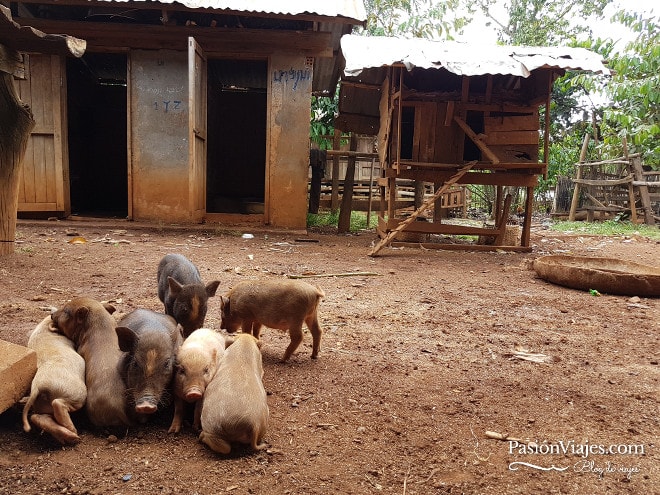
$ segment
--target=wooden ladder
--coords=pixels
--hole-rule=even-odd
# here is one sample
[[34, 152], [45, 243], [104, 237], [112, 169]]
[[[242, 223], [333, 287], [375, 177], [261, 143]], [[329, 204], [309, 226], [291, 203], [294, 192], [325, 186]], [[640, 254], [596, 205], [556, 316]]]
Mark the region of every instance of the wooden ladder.
[[391, 243], [391, 242], [395, 236], [413, 222], [415, 221], [418, 216], [431, 207], [436, 200], [463, 176], [477, 164], [477, 161], [470, 161], [461, 168], [442, 185], [442, 187], [435, 191], [434, 195], [425, 201], [424, 201], [422, 205], [406, 219], [384, 237], [372, 250], [369, 254], [369, 256], [374, 256], [385, 246]]

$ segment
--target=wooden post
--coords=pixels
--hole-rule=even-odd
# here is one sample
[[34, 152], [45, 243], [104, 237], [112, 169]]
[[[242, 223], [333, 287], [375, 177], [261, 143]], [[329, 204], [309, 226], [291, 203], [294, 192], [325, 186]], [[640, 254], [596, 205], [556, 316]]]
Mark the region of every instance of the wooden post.
[[[590, 136], [585, 133], [579, 159], [579, 163], [577, 164], [576, 177], [577, 180], [581, 179], [582, 169], [581, 164], [585, 161], [587, 153]], [[574, 190], [571, 204], [569, 214], [569, 221], [574, 221], [579, 199], [579, 187], [580, 187], [578, 182], [574, 182]]]
[[310, 187], [308, 213], [317, 214], [319, 209], [320, 198], [322, 178], [325, 167], [326, 155], [325, 151], [313, 147], [310, 151], [310, 166], [312, 170]]
[[29, 135], [36, 124], [28, 107], [21, 103], [16, 93], [12, 74], [15, 68], [11, 62], [20, 59], [18, 53], [0, 45], [0, 127], [3, 131], [0, 135], [0, 256], [14, 253], [14, 248], [18, 202], [19, 182], [23, 159], [27, 146]]
[[[352, 153], [348, 158], [340, 210], [338, 224], [338, 233], [346, 233], [350, 231], [350, 223], [352, 208], [352, 201], [354, 181], [356, 157]], [[357, 147], [357, 134], [351, 132], [350, 145], [350, 151], [356, 151]]]
[[[645, 223], [652, 226], [655, 225], [655, 221], [651, 204], [648, 185], [639, 185], [637, 187], [639, 191], [644, 214]], [[646, 182], [641, 162], [641, 157], [638, 155], [631, 159], [632, 172], [636, 182], [639, 181]]]
[[[332, 178], [331, 199], [331, 210], [333, 213], [337, 211], [339, 206], [339, 155], [334, 154], [333, 157]], [[342, 130], [335, 128], [334, 131], [333, 146], [333, 150], [339, 151], [341, 146], [341, 138]]]
[[373, 183], [373, 179], [375, 163], [375, 158], [372, 158], [371, 161], [370, 174], [369, 183], [368, 202], [366, 222], [367, 222], [367, 229], [370, 225], [370, 219], [372, 207], [372, 199]]
[[530, 235], [532, 215], [534, 187], [529, 186], [531, 187], [527, 187], [527, 193], [525, 210], [525, 214], [523, 222], [523, 227], [521, 237], [521, 246], [525, 247], [529, 247], [530, 241]]
[[[628, 185], [628, 190], [629, 202], [631, 213], [631, 222], [636, 225], [638, 222], [636, 207], [635, 193], [633, 185], [631, 181]], [[627, 144], [627, 140], [625, 136], [623, 136], [622, 141], [624, 155], [624, 159], [628, 161], [628, 173], [632, 173], [632, 165], [630, 162], [629, 153]], [[619, 165], [620, 175], [626, 170], [625, 165]]]

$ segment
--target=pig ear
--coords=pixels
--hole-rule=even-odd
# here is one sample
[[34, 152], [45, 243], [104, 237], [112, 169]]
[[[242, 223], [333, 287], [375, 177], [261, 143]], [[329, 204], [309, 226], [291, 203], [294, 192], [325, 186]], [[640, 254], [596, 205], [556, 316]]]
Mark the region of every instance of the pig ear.
[[223, 313], [227, 310], [229, 309], [229, 297], [223, 296], [221, 296], [221, 309]]
[[220, 282], [218, 281], [213, 281], [209, 283], [208, 283], [205, 288], [206, 289], [206, 293], [208, 297], [211, 297], [215, 296], [218, 287]]
[[137, 334], [134, 331], [127, 327], [116, 327], [116, 331], [118, 338], [119, 347], [121, 351], [126, 352], [132, 352], [137, 342], [138, 338]]
[[179, 282], [170, 276], [168, 276], [168, 282], [170, 290], [172, 294], [172, 295], [176, 297], [180, 292], [183, 287]]
[[86, 319], [89, 313], [89, 308], [85, 306], [80, 306], [82, 307], [77, 308], [75, 314], [75, 318], [78, 323], [82, 324]]
[[225, 336], [224, 338], [225, 344], [225, 348], [229, 347], [229, 346], [235, 342], [236, 338], [235, 336]]
[[103, 305], [107, 312], [112, 315], [116, 310], [116, 308], [112, 305], [109, 303], [103, 303]]

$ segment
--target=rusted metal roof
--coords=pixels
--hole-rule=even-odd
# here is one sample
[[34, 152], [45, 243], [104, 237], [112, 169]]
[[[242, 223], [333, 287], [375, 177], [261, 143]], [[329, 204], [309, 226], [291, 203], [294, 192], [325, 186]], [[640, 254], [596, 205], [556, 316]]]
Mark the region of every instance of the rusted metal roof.
[[[290, 16], [306, 14], [335, 18], [344, 18], [357, 24], [365, 24], [367, 16], [362, 0], [288, 0], [284, 1], [262, 0], [158, 0], [157, 4], [179, 4], [191, 9], [204, 9], [223, 10], [235, 12], [275, 14]], [[143, 0], [98, 0], [116, 3], [129, 3], [133, 5], [143, 3]], [[144, 3], [154, 4], [154, 2], [145, 1]]]
[[13, 21], [10, 9], [0, 5], [0, 43], [16, 51], [30, 51], [48, 54], [71, 54], [77, 57], [81, 57], [86, 49], [86, 41], [70, 36], [58, 34], [47, 34], [28, 26], [24, 27]]
[[609, 74], [600, 55], [583, 48], [561, 47], [536, 47], [470, 44], [452, 41], [433, 41], [422, 39], [407, 39], [391, 37], [377, 37], [346, 35], [341, 38], [341, 48], [345, 61], [344, 74], [349, 77], [357, 77], [366, 69], [374, 69], [392, 65], [403, 64], [409, 71], [416, 67], [427, 69], [444, 69], [455, 74], [470, 76], [493, 74], [498, 74], [528, 77], [534, 69], [553, 68], [571, 70], [583, 70], [596, 73]]

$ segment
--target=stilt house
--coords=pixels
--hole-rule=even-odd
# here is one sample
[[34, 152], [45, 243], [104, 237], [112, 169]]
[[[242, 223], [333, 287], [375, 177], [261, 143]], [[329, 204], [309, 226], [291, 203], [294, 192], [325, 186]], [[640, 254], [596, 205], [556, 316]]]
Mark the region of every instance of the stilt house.
[[581, 48], [470, 45], [465, 43], [347, 35], [340, 41], [345, 64], [341, 84], [339, 110], [336, 126], [342, 130], [378, 135], [378, 151], [383, 174], [377, 182], [381, 189], [381, 202], [378, 231], [384, 239], [405, 221], [396, 211], [397, 184], [404, 179], [433, 183], [436, 191], [454, 184], [474, 184], [494, 186], [497, 192], [494, 211], [495, 229], [444, 223], [438, 214], [442, 208], [437, 207], [432, 221], [407, 223], [401, 230], [409, 233], [484, 236], [492, 239], [492, 247], [502, 247], [511, 198], [504, 193], [507, 187], [525, 187], [524, 220], [517, 249], [528, 250], [529, 246], [533, 191], [539, 176], [546, 174], [549, 139], [549, 111], [545, 112], [544, 133], [539, 122], [539, 107], [549, 108], [553, 82], [567, 70], [581, 70], [606, 73], [607, 69], [598, 55]]

